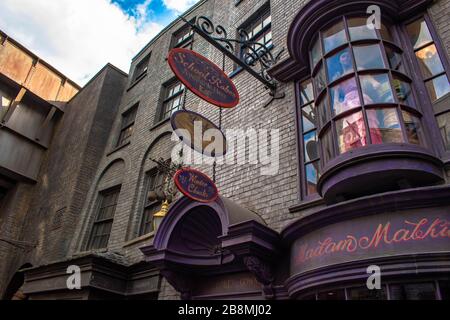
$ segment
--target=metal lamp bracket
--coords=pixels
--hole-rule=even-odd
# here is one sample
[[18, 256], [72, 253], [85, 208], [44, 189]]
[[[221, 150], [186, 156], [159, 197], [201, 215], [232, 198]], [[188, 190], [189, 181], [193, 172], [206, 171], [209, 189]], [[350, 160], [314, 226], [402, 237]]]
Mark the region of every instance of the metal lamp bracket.
[[[285, 98], [285, 93], [280, 91], [278, 82], [268, 74], [268, 70], [276, 64], [280, 60], [281, 56], [285, 49], [283, 49], [277, 54], [273, 54], [274, 46], [268, 47], [264, 44], [250, 40], [248, 33], [243, 29], [239, 29], [238, 33], [241, 39], [236, 39], [228, 38], [228, 34], [223, 26], [214, 24], [209, 18], [200, 15], [195, 22], [186, 20], [184, 17], [179, 17], [192, 28], [192, 30], [221, 52], [240, 67], [252, 75], [255, 79], [264, 84], [266, 88], [270, 90], [270, 99], [263, 105], [266, 107], [276, 100]], [[243, 54], [236, 55], [237, 50]]]

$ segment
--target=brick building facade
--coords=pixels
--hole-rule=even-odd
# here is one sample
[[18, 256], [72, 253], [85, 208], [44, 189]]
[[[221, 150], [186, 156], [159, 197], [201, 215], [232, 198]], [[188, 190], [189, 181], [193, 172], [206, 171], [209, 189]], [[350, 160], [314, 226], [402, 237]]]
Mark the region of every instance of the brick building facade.
[[[445, 112], [450, 109], [448, 88], [450, 36], [448, 21], [450, 4], [448, 0], [424, 1], [346, 1], [322, 0], [318, 1], [264, 0], [219, 1], [208, 0], [199, 2], [183, 16], [190, 22], [203, 15], [225, 28], [231, 38], [237, 36], [237, 30], [243, 28], [277, 52], [284, 47], [280, 62], [269, 71], [286, 96], [263, 107], [270, 95], [264, 85], [228, 60], [224, 67], [238, 89], [241, 100], [236, 108], [222, 110], [223, 129], [279, 130], [279, 169], [276, 175], [261, 175], [261, 165], [218, 165], [216, 178], [221, 197], [215, 204], [200, 206], [179, 195], [159, 230], [153, 230], [151, 219], [161, 204], [147, 200], [147, 192], [159, 184], [154, 159], [169, 159], [176, 142], [172, 140], [171, 112], [182, 107], [200, 113], [215, 123], [219, 123], [219, 109], [203, 101], [178, 83], [165, 59], [172, 47], [188, 47], [222, 67], [223, 54], [190, 30], [182, 20], [175, 20], [133, 58], [129, 76], [109, 65], [102, 70], [66, 104], [35, 181], [16, 181], [1, 201], [0, 224], [1, 236], [17, 242], [0, 241], [0, 294], [9, 299], [17, 292], [30, 299], [190, 299], [194, 298], [341, 299], [449, 298], [450, 241], [445, 223], [450, 211], [448, 155], [450, 120]], [[352, 49], [353, 68], [357, 78], [360, 108], [366, 135], [357, 147], [347, 145], [339, 128], [340, 119], [333, 90], [345, 81], [351, 81], [350, 72], [338, 79], [332, 78], [333, 57]], [[352, 248], [345, 236], [354, 233], [360, 240], [373, 234], [377, 226], [390, 223], [390, 230], [405, 230], [402, 219], [412, 223], [425, 219], [436, 221], [433, 231], [412, 230], [409, 238], [403, 234], [404, 245], [379, 244], [369, 251], [367, 245], [338, 256], [317, 245], [331, 237], [343, 247]], [[367, 275], [365, 268], [371, 264], [379, 264], [389, 280], [375, 296], [363, 291]], [[357, 18], [367, 19], [365, 8], [374, 3], [381, 7], [382, 29], [372, 34]], [[361, 67], [357, 51], [365, 46], [380, 46], [383, 65]], [[396, 124], [372, 129], [371, 109], [378, 115], [388, 109], [396, 114]], [[66, 290], [67, 268], [72, 265], [81, 267], [82, 290]], [[221, 247], [221, 255], [206, 254], [200, 246], [197, 255], [179, 239], [190, 239]], [[365, 91], [364, 80], [371, 76], [390, 90], [383, 99]], [[311, 104], [319, 111], [325, 99], [336, 106], [318, 122], [314, 112], [302, 113]], [[420, 51], [433, 45], [430, 60], [423, 62], [431, 74], [421, 75]], [[408, 101], [400, 101], [398, 86], [408, 87]], [[316, 58], [314, 48], [320, 33], [323, 47]], [[199, 165], [199, 169], [213, 177], [213, 166]], [[344, 108], [349, 100], [347, 91], [340, 99], [339, 105]], [[403, 65], [398, 69], [391, 65], [394, 58]], [[419, 45], [407, 43], [410, 39], [423, 40]], [[315, 154], [305, 144], [315, 142]], [[331, 154], [327, 156], [327, 141], [331, 141]], [[320, 84], [322, 69], [328, 72]], [[204, 231], [203, 237], [191, 229]], [[421, 242], [413, 247], [408, 241]], [[353, 116], [348, 109], [342, 115]]]

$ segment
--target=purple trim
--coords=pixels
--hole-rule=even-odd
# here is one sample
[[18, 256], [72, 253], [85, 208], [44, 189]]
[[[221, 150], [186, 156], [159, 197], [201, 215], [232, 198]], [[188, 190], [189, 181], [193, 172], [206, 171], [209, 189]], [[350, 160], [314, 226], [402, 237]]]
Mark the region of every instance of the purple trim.
[[418, 188], [387, 193], [364, 197], [319, 209], [306, 217], [293, 222], [282, 230], [281, 235], [284, 245], [289, 246], [296, 240], [302, 236], [324, 226], [358, 217], [366, 216], [400, 209], [403, 210], [441, 206], [450, 204], [450, 185], [445, 186]]
[[[247, 210], [224, 198], [218, 198], [214, 203], [200, 203], [183, 197], [172, 206], [166, 217], [162, 222], [156, 235], [153, 245], [141, 249], [147, 262], [158, 269], [177, 290], [181, 292], [185, 299], [190, 299], [195, 283], [188, 281], [193, 275], [216, 275], [245, 270], [250, 271], [263, 286], [263, 291], [266, 298], [274, 298], [276, 294], [273, 289], [273, 278], [272, 265], [279, 254], [279, 245], [280, 241], [278, 233], [263, 224], [263, 220], [253, 212]], [[201, 249], [202, 245], [206, 246], [208, 250]]]
[[332, 286], [338, 284], [348, 283], [348, 285], [362, 286], [366, 283], [368, 275], [366, 270], [369, 265], [377, 265], [381, 267], [383, 281], [385, 282], [390, 279], [394, 279], [405, 278], [413, 276], [420, 276], [431, 275], [435, 276], [442, 275], [448, 275], [450, 271], [450, 253], [431, 254], [421, 255], [393, 257], [378, 259], [363, 260], [320, 269], [291, 277], [286, 282], [286, 287], [291, 297], [306, 293], [305, 291], [311, 290], [323, 286]]
[[372, 146], [374, 152], [368, 152], [369, 147], [346, 154], [341, 157], [335, 159], [327, 165], [318, 182], [318, 189], [321, 195], [329, 202], [336, 201], [336, 197], [340, 194], [358, 194], [369, 187], [376, 191], [386, 185], [386, 190], [398, 180], [405, 179], [414, 186], [425, 186], [437, 183], [442, 183], [444, 180], [441, 168], [442, 164], [441, 161], [430, 154], [423, 149], [410, 145], [383, 145], [379, 146]]
[[425, 9], [433, 0], [410, 0], [406, 1], [398, 0], [374, 0], [370, 1], [352, 0], [343, 1], [339, 0], [317, 0], [313, 1], [309, 1], [300, 11], [294, 19], [288, 33], [288, 46], [290, 57], [272, 68], [269, 72], [272, 76], [281, 81], [285, 82], [299, 79], [308, 75], [310, 70], [309, 53], [310, 46], [318, 31], [322, 29], [328, 22], [340, 16], [347, 15], [367, 15], [366, 10], [369, 5], [377, 5], [381, 8], [384, 20], [396, 21], [400, 21]]

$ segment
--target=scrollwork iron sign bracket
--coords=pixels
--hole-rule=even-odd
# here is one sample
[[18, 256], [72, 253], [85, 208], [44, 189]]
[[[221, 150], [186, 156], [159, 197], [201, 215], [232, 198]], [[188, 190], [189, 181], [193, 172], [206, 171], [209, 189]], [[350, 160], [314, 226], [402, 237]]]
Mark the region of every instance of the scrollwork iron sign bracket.
[[[278, 91], [278, 82], [268, 74], [268, 70], [280, 60], [281, 54], [285, 51], [282, 49], [276, 56], [273, 52], [273, 47], [268, 47], [264, 44], [249, 40], [250, 38], [246, 31], [242, 29], [237, 31], [241, 39], [235, 39], [229, 38], [224, 27], [220, 25], [215, 26], [213, 22], [207, 17], [202, 16], [197, 18], [195, 22], [189, 21], [182, 17], [179, 17], [190, 26], [192, 30], [220, 51], [227, 57], [262, 83], [270, 90], [271, 97], [264, 107], [268, 106], [273, 100], [285, 98], [285, 94]], [[259, 72], [255, 69], [259, 65]], [[241, 54], [237, 55], [237, 49]]]

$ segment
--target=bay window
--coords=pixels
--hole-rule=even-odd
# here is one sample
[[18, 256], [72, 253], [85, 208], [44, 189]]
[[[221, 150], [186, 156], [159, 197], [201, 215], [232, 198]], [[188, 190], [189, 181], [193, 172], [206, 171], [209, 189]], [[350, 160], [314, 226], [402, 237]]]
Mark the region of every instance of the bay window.
[[433, 105], [434, 113], [436, 117], [438, 126], [443, 139], [445, 149], [450, 151], [450, 89], [448, 67], [446, 71], [445, 65], [448, 63], [444, 58], [445, 52], [439, 52], [439, 48], [432, 36], [432, 26], [427, 17], [422, 17], [410, 23], [406, 27], [412, 51], [414, 52], [416, 65], [420, 71], [420, 76], [424, 83], [430, 99]]
[[315, 112], [318, 116], [317, 129], [317, 137], [320, 142], [324, 165], [334, 158], [356, 149], [373, 145], [403, 143], [421, 145], [425, 144], [421, 123], [422, 113], [417, 106], [412, 80], [406, 71], [402, 49], [395, 41], [388, 26], [383, 24], [380, 30], [367, 28], [367, 17], [344, 17], [319, 32], [310, 50], [310, 58], [315, 100], [314, 104]]

